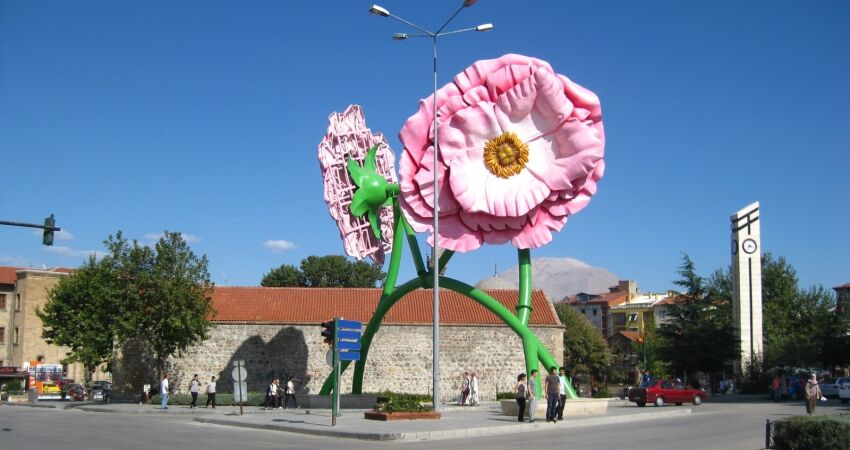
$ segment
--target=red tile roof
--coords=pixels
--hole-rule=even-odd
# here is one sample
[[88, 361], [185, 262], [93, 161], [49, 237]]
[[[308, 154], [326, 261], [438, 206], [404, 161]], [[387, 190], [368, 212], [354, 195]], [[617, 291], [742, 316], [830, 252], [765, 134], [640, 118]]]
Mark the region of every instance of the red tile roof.
[[0, 284], [16, 284], [17, 278], [16, 272], [20, 270], [24, 270], [24, 268], [16, 267], [10, 267], [0, 266]]
[[34, 270], [50, 272], [65, 273], [73, 273], [75, 269], [60, 267], [56, 267], [43, 270], [39, 269], [20, 267], [4, 266], [0, 266], [0, 284], [17, 284], [17, 277], [16, 272], [23, 270]]
[[594, 294], [592, 299], [591, 299], [586, 302], [580, 302], [576, 296], [570, 296], [564, 301], [572, 306], [583, 304], [603, 304], [609, 306], [615, 306], [626, 302], [628, 296], [628, 292], [615, 292], [613, 293]]
[[[383, 291], [376, 288], [279, 288], [253, 287], [218, 287], [213, 292], [213, 306], [218, 313], [210, 320], [217, 323], [303, 323], [317, 324], [337, 316], [366, 323], [370, 319]], [[494, 314], [474, 301], [452, 291], [440, 290], [440, 316], [442, 324], [495, 325], [502, 324], [501, 320]], [[419, 289], [408, 294], [394, 305], [385, 317], [383, 324], [431, 324], [433, 315], [433, 290]], [[533, 290], [532, 295], [532, 311], [529, 324], [538, 325], [561, 325], [554, 309], [542, 290]], [[486, 293], [515, 313], [518, 295], [518, 290], [485, 290]]]
[[850, 288], [850, 283], [846, 283], [846, 284], [835, 287], [832, 289], [836, 289]]
[[624, 331], [620, 331], [619, 334], [623, 336], [627, 339], [633, 342], [637, 342], [639, 341], [640, 333], [635, 331], [625, 330]]

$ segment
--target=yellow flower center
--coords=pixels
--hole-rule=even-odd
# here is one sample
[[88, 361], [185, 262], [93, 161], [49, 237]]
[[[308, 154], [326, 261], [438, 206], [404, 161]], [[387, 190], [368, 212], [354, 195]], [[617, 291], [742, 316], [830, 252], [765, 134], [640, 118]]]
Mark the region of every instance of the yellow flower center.
[[508, 178], [521, 172], [528, 162], [529, 149], [527, 144], [522, 142], [516, 134], [512, 132], [504, 132], [504, 133], [490, 140], [485, 144], [483, 157], [484, 163], [490, 172], [501, 178]]

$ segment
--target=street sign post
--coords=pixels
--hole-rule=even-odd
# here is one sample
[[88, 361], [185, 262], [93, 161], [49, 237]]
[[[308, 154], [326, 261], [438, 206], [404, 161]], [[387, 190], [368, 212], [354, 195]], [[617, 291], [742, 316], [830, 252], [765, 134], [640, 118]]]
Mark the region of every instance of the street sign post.
[[234, 401], [238, 402], [240, 407], [240, 415], [243, 415], [243, 404], [247, 396], [247, 371], [245, 367], [245, 360], [238, 360], [233, 363], [234, 367], [231, 373], [234, 384]]
[[332, 347], [332, 359], [331, 359], [334, 375], [332, 405], [332, 426], [336, 426], [336, 420], [340, 415], [339, 411], [340, 401], [340, 383], [341, 361], [358, 361], [360, 357], [361, 342], [360, 344], [362, 322], [347, 320], [338, 317], [334, 319], [332, 324], [327, 322], [321, 325], [328, 330], [323, 333], [323, 337], [329, 335], [332, 327], [333, 336], [331, 341]]

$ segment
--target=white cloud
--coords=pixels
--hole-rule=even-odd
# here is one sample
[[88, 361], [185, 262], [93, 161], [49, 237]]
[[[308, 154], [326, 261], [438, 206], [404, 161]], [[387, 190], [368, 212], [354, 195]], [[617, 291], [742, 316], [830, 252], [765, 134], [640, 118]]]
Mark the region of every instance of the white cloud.
[[74, 236], [69, 232], [64, 230], [60, 230], [60, 231], [54, 233], [54, 236], [56, 240], [73, 240]]
[[[76, 237], [72, 234], [64, 229], [59, 231], [54, 232], [54, 240], [72, 240]], [[38, 229], [33, 231], [32, 235], [42, 236], [44, 230]]]
[[99, 258], [104, 256], [107, 254], [105, 252], [93, 250], [85, 250], [75, 249], [65, 246], [46, 246], [45, 249], [47, 251], [54, 254], [63, 256], [81, 258], [86, 258], [93, 255]]
[[[151, 243], [155, 243], [164, 237], [164, 233], [146, 233], [143, 238]], [[180, 233], [183, 240], [187, 243], [198, 243], [202, 241], [200, 237], [192, 234]]]
[[42, 264], [22, 256], [16, 256], [0, 255], [0, 264], [4, 265], [20, 267], [34, 267], [39, 266]]
[[294, 243], [284, 240], [268, 240], [264, 243], [264, 247], [270, 250], [274, 253], [279, 253], [296, 248], [296, 246]]

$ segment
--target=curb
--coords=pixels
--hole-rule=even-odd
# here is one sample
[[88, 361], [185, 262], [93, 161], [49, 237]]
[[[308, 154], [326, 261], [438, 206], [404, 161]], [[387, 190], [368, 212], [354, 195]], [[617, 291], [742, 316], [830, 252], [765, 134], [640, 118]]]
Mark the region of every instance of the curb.
[[674, 410], [620, 415], [605, 417], [592, 417], [579, 419], [565, 420], [559, 424], [543, 423], [531, 423], [457, 429], [414, 432], [395, 432], [391, 433], [369, 432], [343, 431], [328, 429], [313, 429], [281, 424], [254, 423], [217, 418], [195, 417], [193, 421], [199, 423], [276, 431], [341, 438], [375, 441], [413, 441], [438, 440], [524, 433], [535, 430], [551, 430], [626, 423], [663, 418], [676, 417], [691, 414], [692, 408], [678, 408]]
[[38, 408], [57, 409], [57, 405], [42, 404], [20, 403], [3, 403], [2, 406], [24, 407], [33, 408]]
[[75, 408], [76, 409], [88, 412], [103, 413], [134, 414], [141, 414], [154, 415], [152, 414], [173, 416], [174, 415], [189, 415], [193, 416], [198, 415], [208, 415], [215, 414], [215, 412], [186, 410], [178, 409], [171, 409], [163, 410], [159, 408], [155, 408], [140, 410], [130, 410], [126, 409], [122, 410], [118, 410], [106, 407], [90, 406], [80, 406]]

